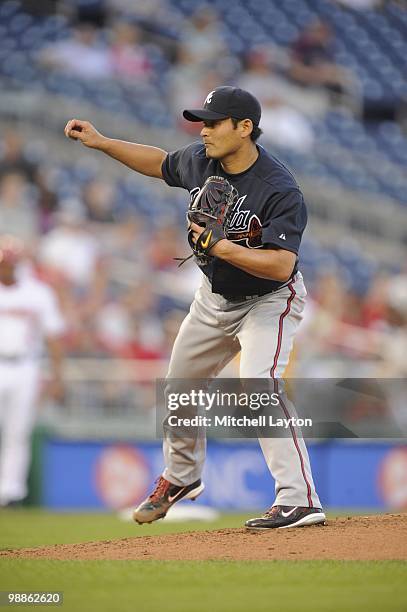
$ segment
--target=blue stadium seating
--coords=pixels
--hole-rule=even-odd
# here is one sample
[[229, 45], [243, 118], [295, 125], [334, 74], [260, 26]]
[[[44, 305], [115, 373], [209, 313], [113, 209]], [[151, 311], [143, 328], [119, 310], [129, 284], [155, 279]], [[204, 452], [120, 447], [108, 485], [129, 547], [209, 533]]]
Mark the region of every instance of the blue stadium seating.
[[[336, 33], [336, 60], [354, 71], [358, 76], [366, 99], [372, 101], [407, 99], [407, 85], [403, 69], [407, 55], [407, 12], [397, 3], [389, 1], [381, 11], [368, 10], [362, 11], [351, 10], [324, 0], [286, 0], [282, 3], [277, 0], [252, 0], [230, 4], [229, 0], [212, 0], [212, 4], [222, 17], [226, 42], [233, 53], [242, 54], [252, 47], [269, 42], [286, 47], [290, 45], [304, 26], [317, 16], [329, 20]], [[85, 83], [76, 77], [47, 73], [35, 61], [37, 52], [46, 45], [69, 36], [69, 24], [64, 16], [59, 15], [37, 18], [25, 13], [17, 0], [7, 0], [0, 5], [0, 75], [4, 75], [20, 86], [41, 88], [47, 91], [75, 98], [88, 100], [103, 109], [122, 116], [128, 116], [158, 127], [173, 127], [177, 120], [169, 115], [166, 102], [168, 80], [161, 77], [167, 73], [168, 63], [157, 47], [150, 45], [149, 56], [159, 78], [149, 84], [129, 86], [113, 81]], [[317, 147], [312, 161], [305, 156], [296, 155], [295, 164], [297, 171], [336, 179], [353, 189], [386, 194], [406, 204], [407, 180], [401, 169], [407, 160], [407, 140], [398, 125], [391, 121], [378, 125], [365, 124], [348, 115], [332, 111], [316, 127], [320, 143], [335, 146], [343, 151], [332, 160], [327, 160]], [[381, 163], [353, 164], [346, 156], [346, 150], [368, 157], [381, 157]], [[198, 7], [196, 0], [172, 0], [173, 4], [186, 15], [192, 14]], [[294, 155], [289, 151], [282, 151], [283, 157], [289, 161]], [[386, 172], [380, 171], [386, 161], [392, 163], [392, 169], [387, 163]]]
[[[381, 102], [407, 100], [407, 84], [403, 69], [407, 55], [407, 11], [398, 2], [388, 1], [381, 10], [355, 11], [325, 0], [251, 0], [232, 2], [228, 0], [210, 0], [210, 4], [220, 13], [226, 43], [233, 54], [242, 55], [254, 46], [270, 43], [288, 48], [306, 24], [317, 17], [326, 18], [336, 33], [335, 57], [338, 63], [348, 67], [358, 76], [365, 100]], [[150, 45], [149, 56], [157, 76], [151, 83], [128, 85], [112, 80], [85, 82], [75, 76], [46, 71], [36, 62], [37, 53], [45, 46], [69, 36], [70, 26], [66, 18], [60, 15], [37, 17], [27, 14], [18, 0], [7, 0], [0, 4], [0, 77], [25, 89], [37, 89], [91, 102], [110, 113], [160, 127], [174, 127], [177, 119], [168, 114], [168, 61], [156, 46]], [[336, 182], [356, 191], [389, 196], [402, 204], [407, 205], [407, 177], [404, 169], [407, 162], [407, 139], [400, 126], [392, 120], [377, 123], [364, 123], [344, 109], [330, 111], [314, 125], [319, 140], [310, 156], [282, 148], [276, 153], [298, 173]], [[366, 287], [374, 269], [356, 250], [348, 260], [342, 252], [329, 252], [305, 241], [302, 252], [305, 270], [311, 278], [323, 261], [325, 268], [339, 268], [348, 276], [350, 286]], [[120, 182], [118, 186], [123, 208], [134, 208], [141, 214], [152, 218], [165, 213], [170, 198], [183, 221], [185, 201], [179, 194], [169, 194], [165, 202], [155, 198], [134, 175], [129, 180]], [[81, 186], [90, 177], [91, 169], [65, 167], [58, 170], [58, 191], [61, 198], [77, 195]], [[175, 7], [188, 17], [200, 6], [197, 0], [170, 0]]]

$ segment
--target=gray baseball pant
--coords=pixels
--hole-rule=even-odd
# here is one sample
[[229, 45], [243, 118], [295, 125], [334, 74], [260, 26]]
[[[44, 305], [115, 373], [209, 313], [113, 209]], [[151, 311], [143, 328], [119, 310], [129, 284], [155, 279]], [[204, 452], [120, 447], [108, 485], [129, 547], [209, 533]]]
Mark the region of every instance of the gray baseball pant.
[[[212, 293], [210, 283], [206, 277], [197, 291], [189, 313], [182, 324], [174, 344], [167, 377], [170, 388], [172, 379], [194, 378], [199, 379], [216, 377], [227, 363], [241, 350], [240, 378], [281, 378], [288, 362], [295, 334], [302, 318], [305, 303], [306, 291], [301, 274], [297, 273], [289, 285], [275, 292], [236, 303], [227, 300], [221, 295]], [[308, 453], [304, 441], [295, 428], [291, 428], [289, 438], [258, 438], [269, 470], [275, 479], [275, 505], [321, 507], [313, 481]], [[163, 448], [166, 467], [163, 474], [166, 479], [179, 486], [186, 486], [201, 478], [206, 452], [206, 441], [204, 436], [181, 438], [164, 434]], [[286, 417], [295, 416], [295, 408], [286, 400], [282, 408]]]

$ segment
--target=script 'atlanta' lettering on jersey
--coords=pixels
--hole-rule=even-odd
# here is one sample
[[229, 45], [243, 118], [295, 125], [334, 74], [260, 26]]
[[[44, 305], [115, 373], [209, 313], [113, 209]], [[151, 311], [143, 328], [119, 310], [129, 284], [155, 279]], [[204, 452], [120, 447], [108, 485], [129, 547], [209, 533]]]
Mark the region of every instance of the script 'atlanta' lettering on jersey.
[[245, 242], [246, 246], [250, 248], [260, 248], [262, 245], [261, 235], [262, 237], [262, 226], [260, 220], [256, 214], [251, 214], [250, 209], [240, 209], [247, 196], [245, 194], [238, 199], [234, 208], [228, 228], [227, 233], [227, 238], [234, 242]]
[[247, 197], [247, 194], [238, 198], [232, 212], [231, 219], [228, 227], [232, 230], [240, 231], [248, 229], [248, 218], [250, 214], [250, 210], [241, 210], [241, 206]]
[[[227, 230], [226, 235], [228, 239], [234, 242], [244, 242], [248, 248], [262, 248], [262, 242], [261, 237], [262, 235], [262, 225], [259, 218], [256, 214], [251, 214], [250, 209], [242, 209], [241, 207], [248, 195], [243, 195], [236, 201]], [[193, 200], [201, 189], [197, 187], [190, 191], [191, 202]]]
[[248, 248], [262, 248], [262, 227], [260, 222], [257, 216], [254, 213], [249, 220], [248, 227], [243, 231], [233, 231], [228, 228], [227, 235], [228, 239], [234, 242], [244, 242]]

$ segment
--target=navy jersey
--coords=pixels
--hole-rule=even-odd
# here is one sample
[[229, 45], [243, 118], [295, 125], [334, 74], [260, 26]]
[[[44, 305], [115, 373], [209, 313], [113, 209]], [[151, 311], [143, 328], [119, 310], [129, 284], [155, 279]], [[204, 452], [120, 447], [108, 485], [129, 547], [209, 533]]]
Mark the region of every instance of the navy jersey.
[[[307, 215], [303, 196], [293, 176], [283, 164], [258, 145], [259, 155], [255, 163], [245, 171], [237, 174], [228, 174], [223, 170], [220, 161], [206, 158], [204, 145], [200, 143], [193, 143], [179, 150], [169, 153], [163, 163], [162, 168], [163, 177], [168, 185], [188, 189], [192, 200], [208, 177], [214, 175], [226, 177], [237, 190], [239, 195], [233, 211], [227, 235], [228, 239], [247, 248], [281, 248], [298, 254], [301, 238], [307, 222]], [[202, 270], [211, 281], [213, 292], [228, 295], [252, 295], [274, 291], [285, 283], [263, 279], [248, 273], [214, 256], [208, 265], [202, 266]]]

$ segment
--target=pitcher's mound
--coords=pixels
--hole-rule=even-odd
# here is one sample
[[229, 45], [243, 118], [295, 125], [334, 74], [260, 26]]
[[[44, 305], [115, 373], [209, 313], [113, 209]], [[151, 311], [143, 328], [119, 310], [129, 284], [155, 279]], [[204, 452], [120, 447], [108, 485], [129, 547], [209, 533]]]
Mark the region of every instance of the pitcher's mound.
[[[258, 532], [251, 532], [244, 529], [226, 529], [211, 531], [180, 533], [158, 536], [142, 536], [116, 540], [1, 551], [0, 557], [39, 558], [66, 560], [99, 560], [103, 559], [120, 560], [215, 560], [310, 560], [325, 559], [348, 560], [364, 560], [407, 559], [407, 514], [388, 514], [383, 515], [347, 517], [329, 520], [326, 526], [318, 526]], [[135, 530], [143, 529], [135, 525]]]

